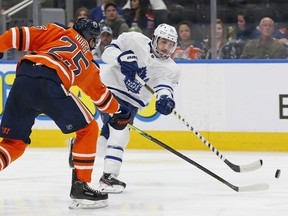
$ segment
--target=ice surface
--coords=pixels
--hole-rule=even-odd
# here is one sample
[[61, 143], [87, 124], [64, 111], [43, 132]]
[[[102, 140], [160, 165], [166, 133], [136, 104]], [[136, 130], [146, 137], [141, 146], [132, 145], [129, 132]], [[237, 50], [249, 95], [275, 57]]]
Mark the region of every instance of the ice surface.
[[[271, 186], [268, 191], [246, 192], [237, 192], [180, 158], [165, 150], [127, 150], [124, 157], [124, 162], [119, 179], [127, 183], [127, 188], [123, 193], [109, 195], [109, 206], [101, 209], [71, 210], [67, 208], [71, 201], [69, 196], [71, 179], [71, 171], [68, 164], [68, 149], [59, 148], [43, 149], [28, 148], [24, 155], [0, 173], [0, 216], [20, 215], [24, 216], [29, 215], [66, 216], [64, 215], [131, 216], [172, 216], [176, 215], [189, 216], [288, 216], [288, 153], [246, 152], [220, 152], [230, 161], [238, 165], [250, 163], [262, 158], [264, 163], [260, 169], [247, 173], [235, 173], [226, 164], [210, 151], [180, 151], [180, 152], [236, 186], [242, 186], [261, 183], [267, 183]], [[93, 181], [89, 186], [96, 188], [103, 169], [103, 158], [99, 156], [96, 160], [93, 175]], [[281, 169], [281, 175], [279, 179], [274, 178], [276, 169]]]

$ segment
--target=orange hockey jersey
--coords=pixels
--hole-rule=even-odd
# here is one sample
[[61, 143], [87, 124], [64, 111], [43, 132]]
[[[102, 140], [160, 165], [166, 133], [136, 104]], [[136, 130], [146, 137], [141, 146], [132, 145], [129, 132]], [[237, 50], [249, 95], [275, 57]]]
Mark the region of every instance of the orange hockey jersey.
[[183, 60], [196, 59], [200, 59], [201, 53], [202, 55], [202, 50], [198, 48], [193, 46], [194, 45], [190, 45], [184, 49], [180, 46], [177, 46], [174, 52], [173, 54], [172, 52], [171, 58], [175, 60]]
[[91, 98], [100, 111], [110, 113], [116, 112], [118, 108], [118, 103], [111, 93], [101, 81], [100, 76], [100, 71], [96, 63], [93, 62], [93, 57], [87, 41], [76, 31], [72, 28], [66, 28], [63, 26], [56, 24], [48, 24], [43, 26], [23, 27], [15, 27], [8, 30], [0, 36], [0, 52], [4, 52], [9, 49], [14, 48], [20, 51], [27, 51], [31, 54], [27, 54], [21, 58], [18, 64], [23, 60], [26, 59], [35, 63], [44, 65], [55, 70], [67, 90], [73, 85], [77, 86]]

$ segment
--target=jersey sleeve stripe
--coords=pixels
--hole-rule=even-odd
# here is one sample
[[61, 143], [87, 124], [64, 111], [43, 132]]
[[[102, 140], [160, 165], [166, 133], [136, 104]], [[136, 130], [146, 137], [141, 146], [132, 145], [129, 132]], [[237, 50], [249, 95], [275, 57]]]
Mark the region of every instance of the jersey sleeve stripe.
[[96, 100], [92, 101], [98, 106], [98, 104], [102, 103], [102, 102], [109, 92], [109, 91], [110, 90], [106, 89], [105, 93], [101, 96], [99, 100], [95, 101]]
[[30, 40], [30, 32], [28, 27], [24, 27], [24, 28], [26, 39], [24, 51], [28, 51], [29, 50]]
[[13, 48], [17, 48], [16, 43], [16, 37], [17, 39], [16, 32], [16, 27], [15, 27], [11, 29], [12, 31], [12, 46]]
[[97, 107], [101, 112], [105, 112], [105, 109], [106, 111], [109, 107], [112, 101], [112, 98], [114, 98], [113, 96], [110, 101], [106, 104], [107, 105], [102, 108], [103, 107], [99, 108], [101, 107]]
[[[102, 94], [101, 100], [96, 101], [98, 102], [94, 101], [93, 101], [96, 105], [99, 110], [103, 112], [104, 111], [108, 109], [111, 103], [113, 98], [114, 98], [111, 92], [107, 89], [106, 88], [106, 92], [105, 92], [103, 96]], [[108, 94], [108, 96], [106, 97], [102, 97], [105, 96]]]
[[23, 32], [22, 28], [19, 28], [19, 46], [18, 50], [21, 51], [22, 51], [23, 43], [24, 41], [23, 38], [24, 40], [23, 36]]
[[158, 85], [154, 87], [154, 89], [158, 89], [159, 87], [159, 89], [164, 88], [171, 89], [169, 90], [173, 91], [173, 88], [171, 86], [165, 85], [161, 84], [163, 85]]
[[171, 92], [169, 93], [173, 94], [173, 90], [166, 88], [160, 88], [155, 91], [157, 93], [161, 91]]
[[100, 104], [97, 105], [98, 108], [102, 108], [104, 106], [111, 100], [112, 96], [111, 92], [109, 90], [108, 95], [104, 101]]

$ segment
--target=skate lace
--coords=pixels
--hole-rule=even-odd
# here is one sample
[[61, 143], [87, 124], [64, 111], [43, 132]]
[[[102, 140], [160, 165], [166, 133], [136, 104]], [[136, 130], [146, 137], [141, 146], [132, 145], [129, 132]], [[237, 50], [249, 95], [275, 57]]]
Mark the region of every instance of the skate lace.
[[85, 184], [85, 188], [91, 192], [98, 194], [100, 194], [100, 192], [99, 191], [92, 188], [86, 183]]
[[110, 180], [114, 180], [118, 181], [117, 177], [113, 174], [109, 174], [111, 175], [107, 178]]

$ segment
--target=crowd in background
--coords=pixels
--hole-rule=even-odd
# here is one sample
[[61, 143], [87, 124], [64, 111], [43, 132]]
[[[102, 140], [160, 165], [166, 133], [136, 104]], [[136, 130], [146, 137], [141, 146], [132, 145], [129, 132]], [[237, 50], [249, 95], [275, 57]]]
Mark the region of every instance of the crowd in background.
[[[76, 1], [75, 14], [74, 19], [65, 24], [70, 28], [76, 20], [81, 17], [89, 18], [98, 22], [103, 30], [103, 36], [101, 32], [101, 44], [94, 52], [95, 59], [100, 59], [105, 46], [115, 39], [123, 32], [134, 31], [140, 32], [151, 38], [155, 27], [161, 23], [167, 23], [176, 27], [179, 36], [178, 45], [171, 57], [176, 60], [185, 59], [209, 59], [213, 58], [211, 39], [210, 12], [210, 0], [103, 0], [101, 4], [97, 5], [94, 0], [90, 0], [93, 4], [86, 4], [90, 1]], [[217, 7], [216, 34], [216, 59], [288, 59], [288, 2], [282, 1], [256, 0], [252, 1], [240, 0], [217, 0]], [[57, 1], [58, 5], [62, 1]]]

